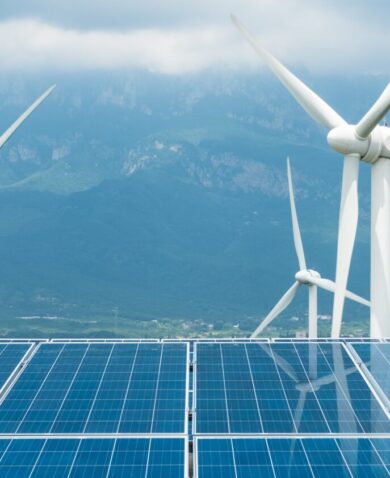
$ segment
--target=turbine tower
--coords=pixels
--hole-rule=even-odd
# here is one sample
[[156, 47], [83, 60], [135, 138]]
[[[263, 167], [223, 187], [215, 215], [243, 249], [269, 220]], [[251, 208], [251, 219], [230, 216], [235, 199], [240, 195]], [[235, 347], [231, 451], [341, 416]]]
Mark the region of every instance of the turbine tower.
[[344, 155], [344, 160], [339, 221], [336, 269], [336, 288], [333, 307], [332, 338], [338, 338], [340, 333], [345, 294], [356, 233], [358, 218], [358, 183], [359, 165], [361, 160], [372, 164], [371, 177], [371, 302], [370, 335], [375, 338], [390, 337], [390, 157], [390, 128], [378, 124], [390, 108], [390, 83], [364, 117], [355, 125], [350, 125], [323, 100], [302, 82], [269, 53], [261, 47], [252, 35], [236, 17], [232, 16], [232, 20], [242, 34], [266, 64], [296, 100], [311, 117], [329, 130], [327, 137], [329, 145], [335, 150]]
[[35, 101], [8, 129], [0, 136], [0, 149], [17, 129], [30, 115], [34, 111], [52, 92], [55, 89], [56, 85], [53, 85], [47, 90], [38, 98]]
[[[296, 210], [289, 157], [287, 159], [287, 166], [288, 184], [292, 224], [294, 243], [300, 269], [295, 275], [296, 280], [266, 317], [252, 334], [250, 338], [255, 338], [291, 303], [297, 292], [300, 285], [304, 285], [308, 286], [308, 304], [309, 338], [317, 338], [317, 288], [319, 287], [323, 289], [334, 293], [336, 289], [336, 284], [331, 280], [322, 278], [318, 272], [307, 268], [297, 214]], [[366, 300], [353, 293], [346, 290], [344, 295], [354, 301], [369, 307], [370, 303]]]

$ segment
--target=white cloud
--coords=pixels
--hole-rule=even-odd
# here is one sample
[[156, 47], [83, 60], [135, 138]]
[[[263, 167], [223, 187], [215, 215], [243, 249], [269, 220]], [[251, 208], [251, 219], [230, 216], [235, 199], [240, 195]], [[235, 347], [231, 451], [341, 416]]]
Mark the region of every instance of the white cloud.
[[[185, 31], [171, 30], [139, 30], [126, 32], [106, 31], [78, 31], [61, 29], [38, 21], [28, 20], [18, 20], [0, 23], [0, 63], [3, 70], [31, 69], [40, 70], [44, 68], [59, 69], [106, 69], [137, 68], [169, 74], [193, 72], [215, 65], [223, 65], [240, 58], [241, 43], [235, 41], [236, 45], [232, 45], [230, 32], [219, 28], [194, 29]], [[225, 52], [225, 44], [232, 46]]]
[[[261, 64], [226, 17], [224, 22], [216, 23], [210, 22], [201, 27], [132, 29], [127, 31], [109, 30], [75, 30], [52, 25], [39, 20], [19, 19], [0, 22], [0, 63], [3, 71], [52, 69], [56, 70], [121, 69], [141, 69], [168, 74], [178, 74], [196, 72], [209, 68], [256, 68]], [[379, 44], [386, 45], [390, 43], [390, 32], [368, 23], [363, 26], [337, 11], [318, 6], [317, 2], [311, 3], [307, 0], [295, 2], [289, 0], [279, 12], [275, 9], [275, 2], [264, 0], [260, 1], [267, 14], [261, 16], [256, 8], [257, 15], [250, 16], [247, 0], [242, 9], [245, 13], [243, 19], [262, 41], [265, 46], [290, 65], [299, 65], [318, 72], [344, 72], [390, 72], [390, 59], [384, 56]], [[298, 2], [304, 8], [297, 13], [296, 6]]]

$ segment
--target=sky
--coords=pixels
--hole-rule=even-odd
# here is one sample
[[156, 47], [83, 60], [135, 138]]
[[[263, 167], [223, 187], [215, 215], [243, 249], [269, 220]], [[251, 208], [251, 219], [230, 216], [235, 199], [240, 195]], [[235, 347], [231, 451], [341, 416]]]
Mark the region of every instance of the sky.
[[347, 73], [390, 74], [390, 56], [387, 52], [390, 41], [388, 22], [390, 15], [390, 2], [384, 0], [220, 0], [2, 0], [0, 15], [0, 63], [3, 71], [48, 70], [107, 70], [136, 69], [172, 75], [194, 73], [209, 69], [250, 70], [259, 67], [260, 63], [232, 25], [229, 16], [233, 12], [243, 21], [265, 47], [289, 65], [296, 65], [318, 74]]

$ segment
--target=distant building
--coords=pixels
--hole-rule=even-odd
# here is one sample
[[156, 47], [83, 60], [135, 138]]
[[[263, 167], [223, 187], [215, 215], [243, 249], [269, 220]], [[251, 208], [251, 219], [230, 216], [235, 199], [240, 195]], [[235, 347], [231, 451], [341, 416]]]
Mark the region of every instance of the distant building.
[[307, 331], [305, 330], [298, 330], [295, 335], [295, 337], [299, 339], [304, 338], [308, 337], [307, 336]]

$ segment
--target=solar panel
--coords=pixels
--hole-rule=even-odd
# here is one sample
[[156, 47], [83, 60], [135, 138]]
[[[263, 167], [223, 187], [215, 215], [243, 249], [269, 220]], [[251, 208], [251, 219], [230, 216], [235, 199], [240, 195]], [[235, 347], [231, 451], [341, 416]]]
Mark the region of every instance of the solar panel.
[[[163, 478], [193, 476], [198, 478], [295, 477], [375, 477], [390, 476], [390, 423], [383, 394], [379, 393], [372, 375], [386, 391], [390, 359], [389, 344], [376, 342], [343, 343], [330, 340], [261, 340], [176, 340], [156, 341], [134, 340], [67, 340], [38, 343], [0, 343], [0, 371], [8, 382], [0, 398], [0, 477], [11, 477], [156, 477]], [[194, 469], [188, 455], [188, 439], [195, 441]]]
[[352, 343], [351, 345], [360, 358], [363, 363], [382, 390], [389, 401], [390, 399], [390, 343]]
[[0, 433], [49, 433], [54, 434], [83, 433], [185, 433], [186, 425], [188, 344], [130, 343], [56, 343], [41, 345], [0, 406]]
[[24, 356], [30, 348], [31, 344], [25, 343], [0, 343], [0, 389], [2, 388], [10, 376]]
[[390, 433], [390, 423], [384, 411], [341, 343], [309, 343], [279, 342], [271, 344], [253, 343], [241, 344], [196, 344], [195, 359], [195, 434], [215, 434], [308, 433], [315, 434], [346, 433]]
[[339, 439], [331, 438], [297, 438], [291, 439], [281, 438], [196, 438], [196, 458], [197, 478], [224, 478], [265, 477], [274, 478], [361, 477], [390, 477], [389, 459], [390, 439], [346, 438]]
[[186, 444], [184, 438], [149, 438], [87, 439], [64, 439], [24, 439], [0, 440], [0, 474], [1, 478], [30, 477], [42, 478], [77, 477], [133, 477], [152, 478], [156, 477], [177, 478], [185, 476], [186, 456]]

